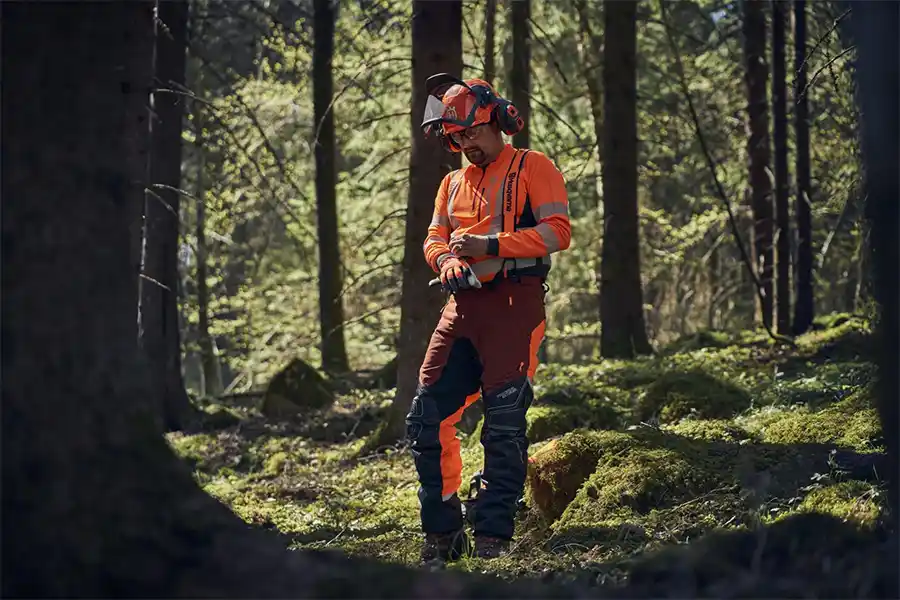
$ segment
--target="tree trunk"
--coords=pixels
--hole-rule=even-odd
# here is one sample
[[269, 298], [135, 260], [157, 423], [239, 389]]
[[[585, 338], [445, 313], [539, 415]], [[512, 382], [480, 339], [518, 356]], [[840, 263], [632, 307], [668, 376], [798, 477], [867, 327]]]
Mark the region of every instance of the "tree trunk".
[[493, 85], [496, 85], [494, 78], [496, 74], [495, 52], [496, 28], [496, 24], [497, 0], [486, 0], [485, 13], [485, 47], [484, 70], [484, 79]]
[[640, 263], [637, 180], [636, 48], [636, 2], [611, 0], [604, 6], [605, 36], [603, 87], [605, 97], [603, 142], [604, 148], [603, 181], [604, 227], [600, 283], [601, 355], [607, 358], [631, 358], [638, 354], [652, 353], [645, 329]]
[[777, 332], [783, 334], [789, 334], [791, 326], [791, 314], [790, 259], [791, 249], [789, 195], [788, 151], [787, 142], [788, 134], [786, 104], [785, 39], [785, 30], [788, 5], [785, 0], [772, 0], [773, 92], [773, 128], [775, 160], [775, 202], [777, 225], [776, 263], [777, 267], [776, 292], [777, 308]]
[[900, 219], [898, 204], [900, 193], [896, 170], [900, 160], [900, 125], [896, 108], [900, 102], [899, 55], [896, 27], [898, 20], [898, 3], [854, 3], [852, 20], [859, 51], [857, 74], [862, 126], [862, 145], [868, 197], [866, 211], [870, 232], [869, 255], [872, 267], [872, 291], [880, 307], [877, 329], [878, 337], [877, 355], [879, 367], [878, 384], [878, 407], [889, 463], [886, 475], [889, 483], [891, 518], [896, 526], [900, 506], [897, 480], [900, 427], [897, 357], [900, 353], [898, 311], [900, 304], [897, 274], [900, 270], [900, 242], [897, 235], [897, 224]]
[[524, 128], [511, 138], [513, 145], [518, 148], [528, 148], [530, 143], [530, 94], [531, 90], [530, 65], [530, 0], [509, 0], [509, 9], [512, 44], [512, 58], [509, 76], [510, 101], [515, 105], [524, 122]]
[[200, 351], [203, 374], [203, 395], [209, 397], [221, 394], [222, 388], [213, 340], [209, 330], [209, 303], [207, 253], [205, 237], [205, 158], [203, 130], [205, 126], [203, 115], [206, 109], [198, 102], [195, 109], [197, 131], [195, 137], [198, 153], [196, 192], [196, 218], [195, 229], [197, 266], [196, 273], [198, 316], [198, 343]]
[[768, 72], [766, 62], [766, 20], [763, 0], [743, 0], [743, 35], [747, 100], [747, 151], [749, 171], [750, 202], [753, 214], [753, 255], [763, 296], [758, 303], [759, 316], [768, 328], [773, 325], [773, 269], [774, 265], [772, 188], [769, 176], [770, 160], [767, 89]]
[[602, 45], [592, 31], [586, 5], [585, 0], [576, 0], [574, 5], [578, 14], [582, 50], [579, 54], [579, 59], [582, 66], [582, 72], [585, 80], [591, 107], [593, 126], [600, 164], [604, 164], [603, 155], [603, 117], [602, 106], [603, 100], [599, 83], [599, 77], [596, 73], [602, 59]]
[[314, 0], [313, 90], [316, 131], [315, 155], [319, 261], [319, 304], [320, 310], [322, 366], [324, 371], [330, 374], [346, 373], [349, 369], [343, 329], [342, 282], [336, 197], [335, 150], [336, 146], [334, 122], [334, 113], [331, 106], [333, 93], [332, 68], [335, 20], [335, 11], [332, 0]]
[[181, 370], [181, 348], [178, 318], [178, 259], [180, 195], [176, 190], [181, 187], [182, 124], [184, 97], [170, 92], [184, 84], [186, 58], [187, 4], [185, 0], [167, 0], [157, 3], [159, 20], [156, 35], [156, 67], [155, 88], [162, 90], [153, 94], [153, 118], [151, 128], [150, 188], [145, 200], [144, 277], [141, 281], [141, 321], [140, 342], [149, 362], [151, 382], [157, 387], [156, 394], [161, 403], [160, 415], [167, 430], [175, 430], [187, 426], [194, 413], [186, 392]]
[[404, 243], [403, 276], [401, 291], [401, 319], [398, 346], [398, 375], [396, 393], [388, 420], [373, 439], [376, 444], [391, 443], [403, 437], [405, 430], [405, 419], [417, 386], [419, 369], [442, 306], [442, 295], [438, 287], [428, 288], [428, 282], [435, 275], [423, 257], [422, 243], [433, 214], [434, 198], [444, 175], [462, 166], [460, 153], [448, 154], [433, 136], [426, 139], [420, 126], [427, 96], [425, 81], [432, 73], [462, 73], [462, 3], [458, 0], [414, 0], [412, 23], [412, 79], [410, 179]]
[[794, 89], [795, 115], [796, 160], [797, 194], [795, 204], [795, 217], [797, 221], [797, 260], [794, 278], [796, 290], [793, 333], [798, 335], [807, 331], [812, 324], [814, 316], [814, 303], [812, 274], [813, 266], [811, 200], [808, 105], [807, 97], [806, 32], [806, 0], [795, 0], [794, 5], [795, 29], [794, 35], [795, 53], [794, 65], [796, 72]]
[[249, 526], [197, 486], [187, 463], [178, 460], [165, 441], [141, 376], [135, 310], [139, 293], [131, 227], [142, 208], [148, 149], [147, 105], [152, 74], [153, 2], [5, 2], [0, 5], [4, 30], [1, 55], [4, 83], [17, 91], [3, 102], [4, 213], [2, 223], [4, 260], [2, 317], [4, 410], [2, 426], [3, 515], [2, 592], [4, 597], [405, 597], [417, 598], [542, 597], [560, 594], [558, 589], [529, 582], [512, 586], [486, 577], [421, 571], [328, 553], [286, 550], [287, 541], [270, 532]]

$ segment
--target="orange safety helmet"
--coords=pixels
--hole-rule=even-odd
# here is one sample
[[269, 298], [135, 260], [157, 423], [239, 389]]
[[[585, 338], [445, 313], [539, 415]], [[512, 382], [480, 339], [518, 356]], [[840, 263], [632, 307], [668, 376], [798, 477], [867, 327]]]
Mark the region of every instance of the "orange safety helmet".
[[446, 73], [441, 73], [429, 77], [426, 81], [428, 92], [422, 125], [425, 135], [434, 132], [452, 151], [457, 152], [461, 149], [449, 139], [449, 134], [496, 120], [501, 130], [509, 136], [518, 133], [525, 125], [514, 104], [497, 95], [489, 83], [481, 79], [471, 79], [464, 81]]

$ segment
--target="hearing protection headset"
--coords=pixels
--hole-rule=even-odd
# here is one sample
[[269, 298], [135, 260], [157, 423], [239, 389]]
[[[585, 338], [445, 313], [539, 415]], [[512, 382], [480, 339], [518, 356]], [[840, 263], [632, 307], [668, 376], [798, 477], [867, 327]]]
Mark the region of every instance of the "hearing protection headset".
[[[485, 81], [477, 80], [471, 85], [458, 78], [446, 73], [440, 73], [431, 76], [425, 81], [428, 94], [422, 126], [426, 136], [433, 131], [450, 151], [457, 152], [461, 150], [444, 131], [444, 124], [454, 125], [463, 129], [470, 127], [478, 122], [487, 123], [496, 120], [501, 131], [509, 136], [520, 132], [524, 126], [524, 121], [513, 103], [497, 95]], [[468, 114], [462, 120], [453, 111], [447, 111], [443, 99], [444, 94], [455, 85], [464, 87], [471, 93], [475, 100]]]

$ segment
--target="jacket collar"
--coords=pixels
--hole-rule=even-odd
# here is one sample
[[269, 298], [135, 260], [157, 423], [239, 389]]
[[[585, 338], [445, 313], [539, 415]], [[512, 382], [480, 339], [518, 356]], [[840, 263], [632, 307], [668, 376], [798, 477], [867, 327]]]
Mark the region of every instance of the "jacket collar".
[[483, 167], [475, 165], [469, 165], [473, 168], [486, 171], [491, 169], [496, 165], [500, 165], [505, 169], [511, 159], [516, 152], [516, 150], [510, 143], [505, 143], [501, 151], [494, 160]]

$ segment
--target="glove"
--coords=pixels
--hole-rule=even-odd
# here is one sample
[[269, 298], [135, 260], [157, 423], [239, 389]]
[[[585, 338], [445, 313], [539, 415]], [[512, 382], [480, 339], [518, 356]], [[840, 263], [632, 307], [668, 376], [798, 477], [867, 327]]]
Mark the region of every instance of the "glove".
[[464, 260], [454, 256], [451, 256], [442, 261], [440, 268], [440, 279], [443, 292], [451, 291], [454, 292], [475, 287], [469, 281], [476, 279], [469, 264]]

